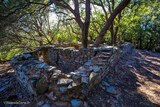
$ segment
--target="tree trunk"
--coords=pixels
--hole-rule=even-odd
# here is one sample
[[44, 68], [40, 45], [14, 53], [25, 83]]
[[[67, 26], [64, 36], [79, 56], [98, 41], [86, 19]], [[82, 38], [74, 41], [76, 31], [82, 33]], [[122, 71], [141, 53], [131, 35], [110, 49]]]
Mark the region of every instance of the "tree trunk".
[[53, 3], [57, 6], [64, 7], [62, 8], [67, 9], [75, 16], [75, 20], [80, 28], [81, 30], [82, 38], [81, 42], [82, 40], [82, 46], [83, 48], [87, 48], [88, 40], [88, 33], [90, 21], [90, 9], [91, 11], [90, 6], [90, 0], [86, 0], [85, 5], [85, 19], [84, 23], [81, 19], [80, 13], [79, 10], [79, 4], [78, 0], [73, 0], [74, 4], [74, 9], [66, 2], [64, 1], [66, 0], [61, 0], [61, 2], [58, 1], [60, 0], [51, 0], [51, 3]]
[[85, 21], [81, 30], [82, 30], [82, 44], [83, 48], [87, 48], [88, 42], [88, 34], [90, 22], [90, 0], [86, 0], [86, 2], [85, 6], [86, 4], [85, 9], [86, 14], [85, 17]]
[[94, 46], [99, 46], [99, 45], [101, 42], [103, 38], [107, 31], [110, 27], [118, 13], [119, 13], [129, 4], [130, 0], [123, 0], [116, 8], [106, 22], [104, 26], [101, 30], [99, 34], [94, 43]]
[[114, 38], [115, 40], [114, 34], [113, 23], [112, 24], [110, 28], [111, 38], [111, 45], [114, 45], [114, 40], [115, 42]]
[[82, 46], [83, 48], [87, 48], [88, 41], [87, 37], [88, 39], [88, 32], [86, 32], [85, 26], [83, 26], [82, 31]]
[[142, 49], [142, 33], [140, 33], [140, 38], [139, 39], [140, 45], [140, 49]]

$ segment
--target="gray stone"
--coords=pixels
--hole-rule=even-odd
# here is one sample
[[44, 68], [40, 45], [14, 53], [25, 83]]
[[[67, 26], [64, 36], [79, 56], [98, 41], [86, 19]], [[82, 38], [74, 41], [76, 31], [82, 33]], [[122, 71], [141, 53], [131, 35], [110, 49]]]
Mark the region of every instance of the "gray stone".
[[90, 66], [93, 65], [92, 61], [90, 60], [88, 60], [84, 65]]
[[89, 76], [89, 73], [86, 72], [85, 74], [85, 72], [80, 74], [82, 77]]
[[68, 102], [61, 101], [58, 101], [54, 102], [54, 103], [53, 107], [71, 107], [71, 104]]
[[48, 89], [49, 85], [46, 77], [42, 77], [36, 84], [36, 87], [39, 94], [42, 94]]
[[71, 75], [67, 74], [64, 75], [68, 78], [71, 78]]
[[22, 54], [22, 57], [27, 58], [25, 59], [32, 58], [32, 55], [30, 54]]
[[37, 104], [37, 106], [40, 106], [44, 104], [44, 101], [39, 101]]
[[51, 107], [51, 104], [47, 103], [44, 104], [39, 107]]
[[73, 107], [82, 107], [83, 103], [81, 100], [75, 99], [73, 99], [70, 101]]
[[38, 79], [40, 76], [41, 75], [35, 74], [34, 74], [30, 76], [30, 79]]
[[104, 91], [106, 88], [106, 87], [100, 84], [99, 87], [101, 87]]
[[70, 85], [66, 88], [71, 89], [77, 86], [78, 85], [74, 82], [70, 83], [72, 84], [68, 84]]
[[21, 70], [24, 72], [28, 72], [30, 70], [25, 66], [21, 66]]
[[61, 78], [63, 79], [59, 79], [57, 84], [60, 85], [66, 85], [70, 84], [73, 80], [71, 79], [67, 79]]
[[45, 63], [41, 63], [36, 66], [39, 68], [44, 68], [45, 66], [49, 66]]
[[54, 66], [48, 66], [47, 65], [46, 70], [50, 72], [51, 71], [53, 71], [57, 68]]
[[108, 86], [110, 87], [106, 88], [106, 90], [108, 93], [115, 94], [117, 93], [117, 87], [115, 86]]
[[132, 68], [133, 66], [132, 65], [128, 65], [128, 67]]
[[102, 81], [102, 85], [107, 87], [111, 85], [107, 82], [105, 81], [104, 81]]
[[95, 72], [96, 72], [100, 71], [100, 67], [95, 65], [90, 67], [93, 68], [91, 69]]
[[54, 70], [54, 73], [61, 74], [63, 72], [60, 70]]
[[92, 81], [97, 77], [98, 73], [92, 72], [91, 71], [89, 78], [90, 81]]
[[60, 92], [63, 93], [67, 92], [67, 88], [63, 86], [59, 88]]
[[89, 82], [89, 78], [84, 76], [85, 77], [81, 77], [81, 82], [83, 83], [87, 83], [88, 84]]
[[81, 67], [77, 69], [79, 70], [77, 71], [83, 71], [87, 70], [83, 67]]
[[53, 79], [58, 79], [58, 78], [60, 74], [58, 73], [53, 73], [51, 77]]
[[57, 96], [53, 96], [53, 92], [50, 93], [45, 95], [51, 100], [56, 101], [58, 99]]

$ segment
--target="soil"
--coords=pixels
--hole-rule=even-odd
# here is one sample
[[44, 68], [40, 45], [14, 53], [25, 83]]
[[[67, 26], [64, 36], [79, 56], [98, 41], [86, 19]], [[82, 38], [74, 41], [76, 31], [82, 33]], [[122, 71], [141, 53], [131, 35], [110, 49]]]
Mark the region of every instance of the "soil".
[[93, 92], [91, 92], [88, 98], [89, 105], [92, 107], [160, 107], [160, 53], [155, 53], [147, 51], [137, 50], [136, 50], [131, 54], [133, 55], [126, 56], [120, 60], [116, 66], [114, 71], [108, 75], [102, 80], [107, 82], [118, 87], [117, 93], [116, 95], [108, 93], [101, 88], [99, 84], [94, 88]]

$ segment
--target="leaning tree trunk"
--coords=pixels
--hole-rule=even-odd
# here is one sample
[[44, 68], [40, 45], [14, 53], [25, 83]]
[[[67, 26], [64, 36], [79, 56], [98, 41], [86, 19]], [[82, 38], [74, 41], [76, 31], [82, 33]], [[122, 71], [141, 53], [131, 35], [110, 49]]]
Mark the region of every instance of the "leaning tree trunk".
[[110, 27], [118, 13], [119, 13], [129, 4], [130, 0], [123, 0], [116, 8], [106, 22], [105, 25], [101, 30], [99, 34], [94, 43], [94, 46], [99, 46], [99, 45], [101, 42], [103, 38], [107, 31], [107, 29], [108, 31]]

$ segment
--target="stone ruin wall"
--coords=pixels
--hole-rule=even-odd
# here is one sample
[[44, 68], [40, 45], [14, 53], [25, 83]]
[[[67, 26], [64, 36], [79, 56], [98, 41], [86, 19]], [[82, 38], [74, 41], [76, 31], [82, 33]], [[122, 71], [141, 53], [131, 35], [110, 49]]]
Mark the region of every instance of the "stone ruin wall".
[[111, 54], [113, 53], [112, 50], [113, 47], [108, 46], [107, 48], [103, 47], [99, 48], [80, 49], [79, 50], [75, 49], [69, 49], [57, 48], [49, 47], [41, 50], [36, 53], [41, 52], [39, 56], [38, 55], [34, 56], [40, 58], [38, 59], [45, 62], [50, 65], [55, 66], [59, 69], [67, 73], [70, 72], [72, 72], [77, 69], [81, 66], [87, 61], [92, 58], [97, 54], [101, 52], [110, 52]]
[[24, 53], [15, 57], [11, 60], [11, 64], [15, 71], [15, 75], [17, 79], [22, 86], [23, 87], [25, 87], [28, 92], [36, 97], [40, 95], [43, 95], [47, 97], [50, 101], [57, 102], [61, 101], [62, 102], [71, 102], [72, 104], [72, 100], [78, 99], [79, 101], [83, 101], [88, 94], [88, 93], [92, 88], [95, 85], [101, 81], [103, 77], [109, 73], [110, 69], [114, 67], [114, 66], [118, 60], [129, 52], [132, 46], [125, 45], [120, 49], [113, 47], [104, 47], [85, 49], [76, 50], [68, 49], [62, 49], [50, 47], [46, 49], [42, 50], [37, 52], [42, 54], [38, 55], [33, 52], [31, 53]]

